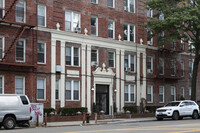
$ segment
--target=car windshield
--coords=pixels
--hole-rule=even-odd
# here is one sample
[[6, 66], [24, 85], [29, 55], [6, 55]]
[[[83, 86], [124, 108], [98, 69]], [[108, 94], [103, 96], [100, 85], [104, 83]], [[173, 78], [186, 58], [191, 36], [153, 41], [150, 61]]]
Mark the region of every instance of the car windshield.
[[177, 106], [181, 103], [179, 102], [171, 102], [166, 105], [164, 106]]

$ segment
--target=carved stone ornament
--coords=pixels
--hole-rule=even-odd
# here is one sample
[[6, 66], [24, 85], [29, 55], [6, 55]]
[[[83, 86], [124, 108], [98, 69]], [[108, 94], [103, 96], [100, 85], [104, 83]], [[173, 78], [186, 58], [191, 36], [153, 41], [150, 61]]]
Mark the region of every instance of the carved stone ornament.
[[115, 74], [112, 70], [111, 68], [107, 68], [106, 70], [106, 66], [104, 62], [102, 65], [102, 67], [103, 68], [99, 67], [93, 72], [94, 76], [101, 76], [99, 75], [111, 77], [115, 76]]
[[58, 22], [56, 25], [57, 30], [60, 31], [60, 24]]
[[86, 27], [84, 30], [84, 34], [87, 36], [88, 35], [88, 31]]
[[140, 44], [143, 45], [143, 40], [144, 39], [140, 38]]
[[118, 38], [120, 42], [121, 40], [121, 35], [119, 33]]

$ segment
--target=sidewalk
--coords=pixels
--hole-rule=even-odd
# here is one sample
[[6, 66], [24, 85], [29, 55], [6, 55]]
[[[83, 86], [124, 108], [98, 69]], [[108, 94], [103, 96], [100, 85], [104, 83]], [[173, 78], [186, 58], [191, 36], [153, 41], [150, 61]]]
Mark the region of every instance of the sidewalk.
[[[157, 119], [154, 117], [149, 117], [145, 118], [138, 118], [122, 119], [113, 119], [115, 120], [110, 119], [98, 120], [97, 123], [98, 124], [96, 124], [94, 120], [91, 120], [90, 123], [86, 123], [85, 125], [92, 125], [108, 124], [114, 124], [127, 123], [142, 122], [150, 121], [154, 121]], [[82, 121], [69, 121], [71, 122], [67, 121], [69, 122], [51, 122], [47, 123], [47, 127], [53, 127], [68, 126], [85, 126], [82, 123]]]

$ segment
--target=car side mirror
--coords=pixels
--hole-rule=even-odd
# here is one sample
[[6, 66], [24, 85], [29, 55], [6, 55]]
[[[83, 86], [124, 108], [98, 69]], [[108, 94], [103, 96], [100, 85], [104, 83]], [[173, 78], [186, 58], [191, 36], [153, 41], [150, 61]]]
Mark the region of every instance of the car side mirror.
[[183, 107], [185, 105], [181, 104], [180, 107]]

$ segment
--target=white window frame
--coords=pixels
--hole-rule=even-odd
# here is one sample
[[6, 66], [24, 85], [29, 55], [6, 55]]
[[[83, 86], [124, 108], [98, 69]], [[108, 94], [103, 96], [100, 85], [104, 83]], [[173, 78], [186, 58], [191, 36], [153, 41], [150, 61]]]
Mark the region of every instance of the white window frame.
[[[126, 103], [135, 103], [136, 101], [136, 86], [133, 84], [128, 84], [124, 86], [128, 86], [128, 101], [125, 101], [125, 98], [124, 101]], [[134, 90], [134, 98], [132, 102], [131, 100], [131, 86], [133, 86]]]
[[[136, 55], [133, 55], [133, 54], [126, 54], [128, 56], [128, 68], [130, 68], [131, 69], [131, 56], [133, 56], [134, 59], [134, 71], [130, 71], [134, 73], [136, 72]], [[124, 67], [126, 67], [124, 66]], [[125, 57], [125, 56], [124, 56]], [[124, 64], [125, 65], [125, 64]]]
[[108, 57], [108, 66], [111, 68], [115, 68], [115, 52], [111, 51], [109, 51], [108, 54], [111, 53], [113, 53], [113, 64], [114, 62], [113, 67], [110, 67], [109, 64], [109, 54]]
[[124, 5], [124, 10], [125, 10], [125, 7], [129, 10], [126, 10], [127, 11], [133, 13], [135, 13], [135, 6], [136, 8], [135, 4], [135, 0], [134, 1], [134, 8], [133, 6], [134, 10], [133, 12], [130, 11], [130, 0], [127, 0], [127, 5]]
[[[113, 36], [112, 39], [115, 39], [115, 21], [111, 20], [108, 20], [108, 22], [112, 22], [113, 26], [113, 30], [112, 28], [113, 32]], [[112, 37], [109, 37], [109, 33], [108, 36], [108, 38], [110, 38]], [[109, 29], [108, 28], [108, 30], [109, 30]]]
[[170, 89], [170, 100], [171, 102], [172, 90], [173, 88], [174, 90], [174, 101], [176, 101], [176, 90], [175, 86], [171, 86]]
[[151, 89], [151, 95], [150, 93], [151, 97], [151, 101], [148, 101], [148, 99], [147, 99], [147, 103], [153, 103], [153, 85], [148, 85], [147, 88], [147, 96], [148, 94], [148, 87], [152, 88]]
[[[91, 15], [90, 21], [91, 23], [91, 18], [95, 18], [96, 20], [96, 35], [92, 34], [92, 33], [91, 31], [91, 35], [98, 36], [98, 17], [92, 16]], [[92, 25], [89, 26], [92, 27]], [[91, 29], [92, 29], [92, 28], [91, 27]]]
[[[1, 36], [0, 37], [2, 40], [2, 59], [4, 57], [5, 45], [5, 37]], [[0, 61], [2, 60], [1, 58]]]
[[2, 18], [0, 18], [1, 20], [4, 16], [5, 14], [5, 0], [2, 0], [3, 3], [2, 8], [0, 7], [2, 10], [3, 8], [2, 14]]
[[[96, 50], [96, 55], [97, 53], [96, 58], [97, 56], [96, 61], [92, 61], [91, 59], [91, 67], [93, 65], [92, 62], [97, 62], [97, 67], [99, 64], [99, 50], [97, 49], [91, 49], [91, 55], [92, 55], [92, 50]], [[91, 57], [92, 57], [92, 56], [91, 56]]]
[[15, 76], [15, 95], [16, 93], [16, 78], [22, 78], [23, 84], [23, 89], [22, 87], [23, 91], [23, 94], [25, 94], [25, 77], [23, 76]]
[[[21, 1], [24, 2], [24, 21], [17, 21], [17, 17], [15, 13], [15, 15], [16, 20], [15, 18], [16, 22], [25, 23], [26, 23], [26, 1], [24, 0], [20, 0], [17, 2]], [[17, 7], [18, 2], [16, 5]]]
[[181, 93], [184, 98], [185, 96], [185, 91], [184, 87], [181, 87]]
[[[58, 99], [56, 99], [56, 91], [55, 92], [55, 98], [56, 100], [60, 100], [60, 79], [56, 79], [56, 85], [55, 90], [59, 90], [58, 91]], [[58, 89], [57, 86], [57, 80], [58, 82]]]
[[[150, 58], [151, 61], [151, 69], [150, 70], [152, 71], [153, 74], [153, 57], [152, 56], [147, 56], [147, 58]], [[148, 68], [147, 68], [147, 72], [148, 72]], [[148, 60], [147, 60], [148, 61]], [[147, 62], [148, 63], [148, 62]]]
[[[165, 101], [165, 90], [164, 86], [159, 86], [159, 103], [164, 103]], [[164, 95], [163, 96], [163, 101], [160, 101], [160, 95]], [[164, 89], [163, 90], [163, 93], [161, 94], [160, 92], [160, 88]]]
[[[176, 61], [174, 60], [172, 60], [170, 61], [171, 65], [170, 70], [171, 76], [175, 76], [176, 74]], [[174, 74], [172, 74], [172, 70], [171, 72], [172, 68], [174, 69]]]
[[[135, 25], [125, 24], [123, 25], [127, 25], [127, 30], [128, 30], [126, 34], [127, 34], [127, 40], [123, 40], [126, 41], [134, 42], [135, 44], [136, 39], [135, 41], [136, 37], [136, 34], [135, 36], [136, 32], [136, 28]], [[133, 36], [134, 41], [130, 41], [130, 26], [133, 26], [134, 32], [134, 38]], [[124, 34], [126, 32], [124, 29]]]
[[[189, 71], [188, 69], [189, 73], [188, 71], [190, 77], [192, 77], [193, 71], [193, 63], [195, 63], [191, 60], [189, 60], [189, 68], [188, 66]], [[190, 70], [190, 63], [191, 65], [191, 73]]]
[[23, 41], [24, 47], [24, 52], [23, 50], [24, 54], [23, 53], [24, 60], [23, 61], [19, 60], [16, 59], [17, 57], [16, 53], [17, 55], [17, 50], [16, 52], [17, 48], [16, 50], [17, 46], [16, 48], [17, 44], [16, 43], [15, 49], [15, 61], [18, 62], [25, 62], [26, 60], [26, 40], [24, 39], [20, 39], [17, 41]]
[[[79, 21], [78, 19], [79, 23], [78, 28], [81, 28], [81, 14], [77, 12], [69, 11], [71, 10], [66, 10], [65, 13], [65, 19], [66, 17], [66, 12], [70, 13], [71, 17], [71, 23], [70, 21], [71, 25], [70, 30], [66, 30], [66, 23], [65, 26], [65, 31], [75, 31], [74, 26], [73, 28], [74, 19], [73, 18], [74, 14], [79, 14]], [[66, 21], [65, 20], [65, 22], [66, 22]]]
[[115, 0], [111, 0], [113, 1], [113, 6], [109, 6], [108, 4], [108, 7], [113, 8], [115, 8]]
[[96, 0], [96, 3], [94, 1], [93, 3], [92, 0], [91, 0], [91, 2], [92, 3], [94, 4], [98, 4], [98, 0]]
[[2, 78], [2, 93], [0, 93], [0, 94], [4, 94], [4, 75], [0, 75], [0, 78]]
[[[184, 77], [185, 73], [184, 70], [185, 72], [184, 68], [185, 70], [184, 66], [185, 68], [184, 61], [181, 61], [180, 65], [181, 63], [181, 77]], [[183, 74], [182, 72], [183, 70]]]
[[[40, 43], [44, 44], [44, 62], [39, 62], [37, 61], [38, 64], [46, 64], [46, 43], [41, 41], [37, 41], [39, 42], [36, 44]], [[38, 55], [38, 50], [37, 53]], [[38, 56], [37, 55], [37, 57], [38, 57]]]
[[[39, 6], [42, 7], [44, 7], [45, 13], [45, 17], [44, 15], [45, 19], [44, 25], [39, 25], [37, 26], [46, 27], [47, 26], [46, 22], [47, 24], [46, 17], [47, 19], [46, 15], [47, 17], [46, 12], [46, 6], [44, 5], [39, 5], [41, 4], [37, 5], [37, 9], [38, 7], [37, 12], [37, 19], [38, 19], [38, 12]], [[37, 20], [37, 21], [38, 21], [38, 20]]]
[[[67, 46], [64, 48], [69, 47], [71, 48], [71, 65], [67, 65], [65, 61], [65, 64], [67, 66], [81, 67], [80, 66], [80, 47], [72, 46], [65, 45]], [[78, 56], [79, 58], [78, 65], [74, 65], [74, 48], [78, 48]], [[65, 54], [65, 60], [66, 58], [66, 52]]]
[[[42, 101], [46, 100], [46, 78], [40, 77], [38, 77], [37, 80], [44, 80], [44, 99], [39, 99], [36, 97], [38, 101]], [[36, 85], [37, 85], [37, 84], [36, 83]], [[38, 88], [37, 89], [38, 91]]]
[[153, 38], [152, 36], [150, 41], [148, 41], [148, 34], [149, 30], [151, 35], [152, 33], [152, 32], [148, 27], [147, 32], [147, 45], [152, 46], [153, 44]]
[[[66, 85], [66, 82], [68, 81], [69, 82], [71, 83], [71, 99], [67, 99], [65, 98], [66, 101], [80, 101], [80, 81], [79, 80], [66, 80], [66, 82], [65, 82]], [[74, 100], [74, 82], [78, 82], [79, 85], [79, 90], [78, 90], [79, 92], [78, 100]], [[65, 87], [65, 90], [66, 90], [66, 87], [68, 87], [65, 85], [66, 87]], [[65, 95], [67, 95], [65, 94]], [[65, 93], [66, 93], [66, 92]]]
[[159, 58], [159, 69], [160, 67], [160, 59], [162, 59], [163, 65], [163, 73], [160, 73], [160, 70], [159, 73], [160, 75], [164, 75], [165, 72], [164, 69], [165, 71], [164, 66], [164, 58]]
[[[153, 11], [150, 7], [148, 10], [147, 8], [147, 17], [153, 18]], [[151, 13], [149, 13], [149, 12], [150, 12]], [[150, 14], [150, 17], [149, 15]]]

